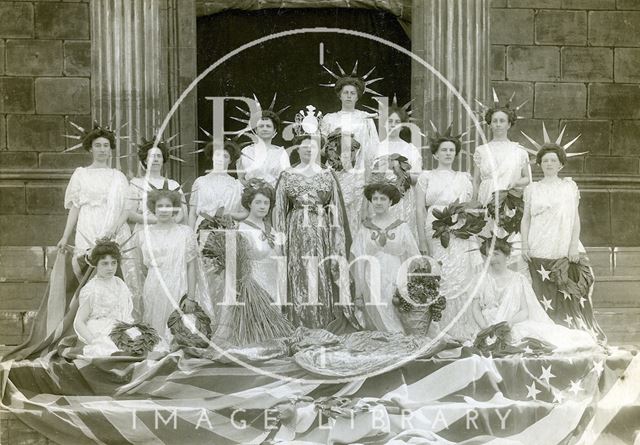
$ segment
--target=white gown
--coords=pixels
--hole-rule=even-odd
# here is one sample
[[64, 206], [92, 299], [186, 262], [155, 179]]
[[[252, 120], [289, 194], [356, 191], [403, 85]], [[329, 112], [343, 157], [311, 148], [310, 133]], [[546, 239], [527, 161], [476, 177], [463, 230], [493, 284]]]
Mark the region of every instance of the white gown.
[[90, 314], [85, 323], [86, 327], [96, 338], [89, 342], [78, 332], [74, 319], [74, 329], [80, 340], [85, 343], [83, 350], [84, 355], [93, 357], [108, 356], [119, 350], [109, 336], [116, 323], [120, 321], [128, 323], [133, 322], [132, 309], [133, 311], [132, 295], [126, 284], [119, 278], [114, 276], [108, 279], [104, 279], [96, 276], [90, 280], [79, 292], [79, 308], [89, 305]]
[[[211, 173], [199, 177], [194, 181], [190, 198], [190, 204], [191, 208], [195, 207], [198, 213], [195, 225], [195, 229], [198, 241], [199, 250], [202, 250], [211, 230], [198, 230], [204, 218], [199, 213], [204, 213], [214, 216], [221, 207], [225, 207], [225, 213], [242, 211], [241, 198], [243, 186], [240, 181], [225, 173]], [[207, 287], [210, 297], [206, 305], [205, 311], [211, 311], [217, 322], [219, 304], [223, 303], [225, 287], [224, 272], [216, 273], [207, 269], [207, 262], [205, 258], [203, 269], [203, 273], [206, 277]]]
[[[397, 289], [406, 285], [406, 275], [402, 277], [398, 276], [398, 272], [404, 261], [413, 256], [420, 255], [419, 249], [408, 225], [404, 222], [398, 220], [383, 230], [379, 228], [374, 229], [361, 225], [352, 245], [351, 252], [356, 259], [365, 255], [375, 258], [379, 267], [378, 271], [365, 258], [356, 262], [355, 271], [356, 291], [365, 301], [365, 311], [367, 315], [367, 327], [384, 332], [404, 332], [404, 328], [397, 314], [397, 309], [392, 303], [392, 299]], [[386, 243], [381, 246], [381, 233], [386, 233]], [[377, 301], [377, 305], [366, 304]], [[373, 224], [369, 220], [366, 224]]]
[[[516, 343], [526, 337], [530, 337], [548, 342], [556, 347], [556, 352], [563, 352], [596, 347], [596, 342], [587, 332], [568, 328], [554, 323], [540, 305], [528, 279], [520, 273], [508, 270], [508, 279], [500, 286], [490, 272], [483, 276], [479, 276], [475, 279], [480, 281], [478, 291], [475, 296], [480, 305], [481, 311], [487, 322], [492, 325], [505, 321], [510, 323], [513, 339]], [[510, 320], [520, 311], [523, 298], [526, 303], [528, 315], [526, 320], [512, 324]]]
[[220, 207], [225, 207], [225, 213], [240, 211], [242, 209], [241, 200], [241, 195], [244, 187], [240, 181], [225, 173], [212, 173], [196, 178], [193, 184], [190, 199], [190, 206], [196, 208], [198, 213], [195, 225], [196, 232], [200, 224], [204, 218], [198, 214], [205, 213], [214, 216]]
[[326, 114], [323, 119], [323, 124], [327, 127], [325, 131], [327, 135], [338, 128], [347, 133], [352, 133], [355, 140], [360, 143], [360, 149], [355, 165], [363, 165], [368, 177], [368, 173], [378, 148], [379, 138], [372, 115], [360, 110], [355, 110], [351, 112], [341, 111]]
[[485, 205], [489, 203], [494, 192], [500, 190], [507, 190], [513, 188], [515, 181], [519, 179], [523, 168], [528, 167], [530, 174], [529, 159], [528, 153], [519, 144], [509, 141], [493, 141], [477, 147], [474, 154], [474, 163], [480, 174], [480, 181], [478, 192], [478, 199], [481, 204]]
[[[111, 229], [121, 217], [126, 208], [129, 184], [124, 174], [117, 169], [107, 168], [93, 168], [79, 167], [73, 173], [66, 190], [64, 203], [66, 209], [70, 209], [74, 206], [80, 208], [76, 229], [74, 254], [79, 255], [83, 254], [92, 247], [96, 240], [106, 235], [107, 231]], [[120, 264], [125, 282], [134, 294], [134, 299], [138, 296], [140, 287], [135, 269], [135, 261], [131, 259], [123, 259]], [[131, 245], [122, 246], [130, 237], [131, 233], [128, 224], [124, 223], [116, 231], [115, 240], [125, 249]]]
[[179, 307], [180, 300], [188, 292], [187, 269], [187, 264], [197, 258], [197, 245], [192, 229], [184, 225], [173, 224], [167, 228], [156, 225], [149, 226], [149, 230], [138, 232], [137, 237], [138, 244], [142, 253], [142, 260], [147, 269], [143, 290], [143, 321], [153, 327], [161, 338], [169, 344], [172, 337], [167, 326], [167, 321], [171, 313]]
[[580, 195], [577, 185], [571, 178], [560, 178], [552, 183], [546, 183], [541, 181], [535, 182], [527, 186], [524, 193], [525, 205], [529, 205], [531, 218], [530, 223], [528, 241], [529, 252], [531, 257], [547, 259], [556, 259], [568, 256], [570, 248], [573, 227], [578, 215], [577, 211]]
[[[164, 185], [165, 177], [155, 178], [137, 177], [132, 178], [129, 185], [127, 207], [129, 211], [135, 211], [140, 214], [147, 215], [151, 214], [143, 199], [144, 194], [154, 190], [149, 184], [156, 188], [162, 188]], [[132, 257], [135, 264], [136, 277], [135, 284], [136, 288], [131, 290], [134, 294], [134, 317], [139, 319], [142, 315], [142, 305], [141, 301], [142, 289], [142, 285], [144, 282], [141, 253], [138, 246], [126, 256]], [[179, 190], [181, 197], [181, 202], [185, 202], [183, 193], [179, 184], [174, 180], [168, 178], [168, 185], [170, 190]], [[144, 224], [140, 223], [136, 223], [133, 228], [133, 233], [139, 232], [144, 229]]]
[[[531, 169], [529, 163], [529, 156], [526, 150], [517, 143], [510, 141], [493, 141], [477, 147], [474, 156], [474, 163], [480, 174], [480, 182], [478, 190], [478, 200], [483, 205], [487, 205], [491, 200], [495, 192], [501, 190], [508, 190], [514, 187], [515, 182], [520, 178], [523, 168], [527, 168], [531, 176]], [[528, 276], [528, 268], [526, 263], [520, 255], [512, 255], [509, 260], [509, 268]], [[508, 240], [517, 251], [521, 246], [521, 233], [513, 233]], [[482, 235], [489, 236], [493, 226], [487, 224]], [[505, 236], [507, 233], [497, 233], [498, 236]]]
[[[452, 236], [448, 248], [444, 248], [439, 239], [434, 239], [432, 224], [435, 219], [432, 213], [433, 209], [441, 210], [455, 201], [466, 202], [471, 200], [473, 189], [471, 178], [468, 173], [435, 169], [423, 172], [418, 179], [418, 185], [425, 192], [425, 202], [417, 204], [428, 206], [426, 222], [424, 228], [429, 247], [430, 255], [442, 264], [441, 269], [440, 294], [447, 299], [447, 306], [443, 312], [441, 321], [432, 323], [434, 329], [441, 331], [446, 329], [447, 333], [453, 337], [462, 340], [473, 340], [475, 331], [470, 304], [463, 313], [462, 309], [466, 302], [466, 294], [472, 278], [479, 270], [483, 262], [474, 240], [463, 240]], [[460, 314], [456, 322], [452, 321]], [[451, 327], [447, 329], [449, 323], [453, 323]]]
[[268, 148], [264, 147], [259, 151], [254, 143], [242, 149], [240, 160], [238, 162], [238, 170], [244, 170], [246, 180], [258, 178], [263, 180], [275, 188], [277, 182], [281, 173], [291, 166], [288, 154], [284, 148], [279, 146], [273, 146]]

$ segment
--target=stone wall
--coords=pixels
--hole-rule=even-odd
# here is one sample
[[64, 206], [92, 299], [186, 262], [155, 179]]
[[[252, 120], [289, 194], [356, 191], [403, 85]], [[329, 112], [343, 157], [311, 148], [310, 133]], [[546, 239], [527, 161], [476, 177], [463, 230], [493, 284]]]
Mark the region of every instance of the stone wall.
[[502, 99], [516, 91], [517, 101], [529, 100], [520, 113], [525, 117], [511, 132], [511, 138], [526, 143], [520, 129], [536, 139], [541, 138], [543, 121], [553, 138], [566, 125], [565, 142], [579, 134], [583, 136], [571, 147], [574, 152], [589, 151], [588, 156], [572, 159], [564, 172], [577, 178], [582, 190], [583, 243], [592, 246], [640, 246], [640, 234], [627, 222], [637, 220], [640, 215], [640, 95], [640, 1], [632, 0], [493, 0], [491, 13], [492, 61], [493, 85]]
[[62, 153], [76, 140], [63, 138], [64, 133], [74, 133], [68, 121], [89, 125], [91, 121], [90, 75], [91, 69], [90, 17], [88, 1], [4, 1], [0, 2], [0, 344], [17, 344], [28, 332], [31, 319], [40, 302], [47, 280], [47, 246], [55, 245], [61, 235], [66, 217], [63, 205], [64, 189], [74, 167], [88, 163], [90, 156], [83, 152]]
[[91, 54], [89, 3], [85, 1], [32, 1], [0, 1], [0, 228], [0, 245], [54, 245], [64, 223], [62, 199], [69, 172], [78, 165], [86, 164], [89, 155], [81, 152], [62, 153], [75, 142], [62, 136], [66, 133], [73, 133], [69, 120], [86, 126], [91, 122], [90, 82]]

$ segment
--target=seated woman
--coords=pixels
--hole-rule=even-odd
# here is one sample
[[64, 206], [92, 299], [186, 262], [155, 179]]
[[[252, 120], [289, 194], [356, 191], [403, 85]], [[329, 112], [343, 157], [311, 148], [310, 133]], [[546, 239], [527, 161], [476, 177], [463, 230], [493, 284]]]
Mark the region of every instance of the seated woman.
[[[371, 203], [374, 215], [364, 220], [354, 239], [351, 252], [355, 259], [356, 302], [362, 307], [364, 302], [367, 328], [388, 332], [405, 332], [392, 301], [394, 294], [403, 281], [398, 275], [403, 263], [412, 257], [420, 255], [417, 243], [407, 223], [398, 219], [390, 211], [391, 206], [397, 204], [402, 196], [400, 191], [392, 182], [379, 182], [366, 185], [364, 191], [365, 198]], [[377, 261], [371, 262], [365, 256], [373, 257]]]
[[88, 259], [90, 264], [96, 268], [96, 274], [79, 292], [79, 307], [74, 320], [74, 329], [80, 341], [85, 344], [83, 348], [83, 354], [87, 356], [107, 356], [119, 350], [109, 336], [114, 326], [120, 321], [128, 323], [133, 322], [132, 310], [133, 312], [132, 294], [124, 281], [115, 275], [121, 256], [118, 244], [112, 241], [99, 240], [92, 250]]
[[[481, 330], [506, 320], [510, 326], [512, 338], [516, 343], [526, 337], [533, 338], [547, 342], [555, 346], [555, 352], [594, 348], [597, 342], [589, 333], [580, 330], [570, 329], [554, 323], [539, 304], [531, 285], [525, 276], [508, 268], [508, 260], [511, 254], [511, 245], [504, 239], [496, 238], [494, 250], [490, 260], [490, 266], [487, 274], [479, 274], [476, 278], [477, 289], [472, 307], [473, 318]], [[486, 258], [489, 253], [492, 239], [487, 239], [481, 244], [480, 251]]]
[[181, 196], [179, 192], [168, 189], [168, 182], [162, 189], [149, 192], [147, 206], [155, 215], [156, 223], [137, 233], [137, 243], [141, 250], [143, 263], [147, 270], [143, 288], [143, 307], [142, 320], [154, 328], [163, 341], [169, 344], [172, 338], [167, 322], [171, 313], [178, 308], [182, 298], [186, 296], [185, 311], [188, 311], [189, 303], [196, 300], [196, 272], [197, 245], [194, 233], [190, 227], [176, 223], [174, 217], [181, 207]]
[[391, 212], [395, 214], [397, 218], [401, 219], [408, 223], [416, 240], [418, 235], [416, 217], [416, 189], [417, 179], [422, 171], [422, 158], [420, 150], [414, 145], [403, 140], [400, 136], [402, 131], [409, 121], [409, 115], [405, 108], [398, 106], [394, 99], [394, 104], [389, 107], [387, 123], [387, 138], [381, 141], [375, 156], [373, 171], [379, 171], [397, 179], [405, 191], [400, 202], [391, 208]]
[[242, 205], [249, 211], [249, 216], [238, 224], [238, 231], [247, 240], [248, 254], [251, 264], [254, 278], [268, 293], [272, 301], [281, 301], [283, 304], [286, 300], [286, 271], [281, 271], [284, 277], [283, 287], [279, 282], [278, 265], [275, 257], [279, 255], [276, 249], [278, 248], [275, 243], [275, 234], [270, 223], [270, 214], [275, 201], [275, 189], [266, 182], [258, 179], [253, 179], [248, 181], [241, 198]]

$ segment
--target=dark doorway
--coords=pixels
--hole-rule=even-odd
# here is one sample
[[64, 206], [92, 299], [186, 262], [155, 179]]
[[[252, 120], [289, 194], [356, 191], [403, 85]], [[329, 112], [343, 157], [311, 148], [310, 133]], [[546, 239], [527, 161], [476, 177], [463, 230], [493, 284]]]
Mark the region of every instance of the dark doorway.
[[[310, 103], [325, 114], [339, 109], [340, 104], [332, 89], [319, 85], [335, 81], [320, 65], [320, 43], [324, 48], [323, 56], [325, 65], [337, 73], [336, 60], [349, 73], [358, 60], [358, 74], [363, 75], [375, 66], [371, 78], [383, 76], [383, 80], [370, 85], [374, 90], [390, 98], [397, 93], [399, 102], [404, 103], [410, 99], [411, 79], [411, 62], [409, 57], [385, 45], [364, 38], [342, 34], [323, 33], [319, 34], [300, 34], [272, 40], [243, 51], [214, 70], [198, 84], [198, 125], [208, 131], [212, 128], [212, 102], [205, 100], [205, 96], [252, 96], [254, 92], [264, 107], [269, 106], [274, 92], [278, 93], [275, 109], [290, 105], [281, 117], [285, 120], [293, 121], [295, 113]], [[198, 51], [198, 72], [202, 72], [225, 54], [251, 41], [274, 33], [301, 28], [324, 27], [349, 29], [372, 34], [409, 49], [411, 41], [394, 16], [382, 11], [359, 9], [270, 9], [258, 11], [230, 11], [198, 18], [197, 25]], [[225, 129], [230, 130], [242, 129], [242, 125], [229, 116], [244, 117], [234, 106], [242, 104], [234, 102], [225, 107]], [[363, 109], [362, 105], [377, 106], [369, 94], [358, 103], [358, 108]], [[199, 175], [210, 166], [201, 158], [199, 164]], [[286, 146], [286, 142], [278, 135], [273, 143]]]

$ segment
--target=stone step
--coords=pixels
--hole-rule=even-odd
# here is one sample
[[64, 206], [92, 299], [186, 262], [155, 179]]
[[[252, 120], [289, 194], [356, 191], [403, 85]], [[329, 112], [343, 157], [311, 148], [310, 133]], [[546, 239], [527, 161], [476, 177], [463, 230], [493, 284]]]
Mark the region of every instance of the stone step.
[[23, 340], [24, 331], [23, 326], [23, 313], [18, 311], [0, 311], [0, 345], [15, 345], [20, 344]]
[[593, 303], [596, 308], [625, 307], [640, 307], [640, 277], [600, 277], [596, 281], [593, 293]]
[[599, 324], [606, 334], [608, 339], [609, 343], [616, 345], [640, 345], [640, 308], [623, 308], [615, 307], [613, 308], [597, 308], [594, 313]]
[[37, 310], [41, 302], [47, 286], [47, 282], [0, 282], [0, 311], [5, 310], [19, 310], [24, 311]]

